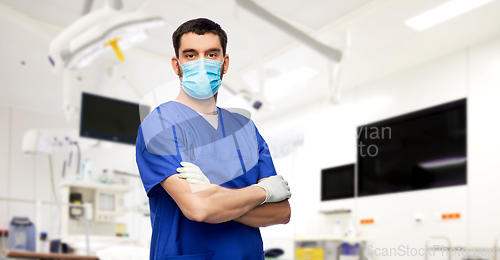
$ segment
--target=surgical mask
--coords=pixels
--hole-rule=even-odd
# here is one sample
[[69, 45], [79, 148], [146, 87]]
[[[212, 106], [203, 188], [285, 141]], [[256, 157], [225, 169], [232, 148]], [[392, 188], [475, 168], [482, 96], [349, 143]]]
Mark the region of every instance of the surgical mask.
[[222, 62], [201, 58], [197, 59], [197, 60], [185, 63], [181, 65], [183, 72], [182, 82], [182, 86], [185, 92], [192, 97], [198, 99], [206, 99], [211, 97], [217, 93], [221, 83], [221, 68]]

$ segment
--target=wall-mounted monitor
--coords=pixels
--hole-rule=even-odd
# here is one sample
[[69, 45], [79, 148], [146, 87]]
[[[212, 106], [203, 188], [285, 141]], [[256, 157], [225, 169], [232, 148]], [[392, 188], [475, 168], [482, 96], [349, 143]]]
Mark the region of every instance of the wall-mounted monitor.
[[354, 182], [355, 178], [354, 176], [355, 168], [355, 164], [349, 164], [347, 165], [340, 166], [324, 169], [321, 172], [321, 200], [324, 201], [332, 200], [349, 198], [353, 198], [355, 194]]
[[357, 128], [358, 140], [357, 158], [358, 168], [358, 196], [363, 196], [446, 187], [467, 184], [467, 173], [466, 169], [467, 155], [466, 142], [467, 138], [466, 99], [452, 102], [385, 120], [361, 126]]
[[141, 115], [145, 115], [149, 114], [149, 107], [126, 101], [109, 98], [87, 93], [82, 93], [81, 117], [80, 126], [80, 136], [85, 137], [124, 143], [135, 145], [138, 128], [142, 121]]

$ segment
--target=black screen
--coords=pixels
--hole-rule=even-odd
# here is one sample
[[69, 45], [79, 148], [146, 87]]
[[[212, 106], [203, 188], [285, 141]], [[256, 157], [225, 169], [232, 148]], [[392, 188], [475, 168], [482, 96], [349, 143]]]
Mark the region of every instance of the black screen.
[[323, 169], [321, 173], [321, 201], [330, 200], [348, 198], [354, 197], [354, 164], [350, 164], [348, 165], [341, 166], [325, 169]]
[[[80, 130], [80, 136], [131, 144], [135, 144], [137, 135], [138, 128], [141, 122], [140, 114], [145, 115], [149, 114], [149, 107], [145, 106], [139, 106], [139, 104], [113, 99], [103, 97], [86, 93], [82, 93], [82, 106]], [[144, 112], [140, 113], [140, 108]]]
[[358, 165], [358, 196], [381, 194], [462, 185], [466, 184], [466, 100], [464, 99], [442, 105], [364, 126], [358, 127], [358, 147], [357, 151]]

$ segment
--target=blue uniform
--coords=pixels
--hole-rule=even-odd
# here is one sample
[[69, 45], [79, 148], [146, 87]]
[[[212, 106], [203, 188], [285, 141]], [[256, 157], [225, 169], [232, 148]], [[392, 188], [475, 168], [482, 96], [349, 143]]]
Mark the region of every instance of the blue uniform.
[[230, 188], [242, 188], [256, 183], [258, 179], [277, 175], [267, 145], [259, 133], [252, 120], [240, 115], [217, 107], [219, 122], [217, 130], [193, 109], [178, 102], [170, 101], [159, 106], [146, 117], [139, 128], [136, 146], [136, 159], [142, 180], [150, 202], [150, 213], [153, 230], [151, 241], [150, 260], [171, 259], [194, 259], [198, 260], [211, 259], [264, 259], [263, 246], [259, 228], [254, 228], [232, 221], [216, 224], [192, 221], [186, 218], [174, 201], [159, 183], [174, 174], [182, 161], [190, 162], [198, 166], [209, 179], [211, 183]]

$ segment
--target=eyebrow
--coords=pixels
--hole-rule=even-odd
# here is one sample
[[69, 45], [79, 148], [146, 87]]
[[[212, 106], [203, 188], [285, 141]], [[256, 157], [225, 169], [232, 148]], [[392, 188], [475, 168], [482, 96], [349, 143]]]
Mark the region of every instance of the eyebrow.
[[221, 52], [221, 49], [219, 48], [213, 48], [211, 49], [210, 49], [206, 52]]
[[[182, 51], [183, 54], [191, 52], [193, 52], [197, 53], [198, 52], [194, 49], [186, 49]], [[219, 52], [220, 54], [221, 50], [220, 48], [213, 48], [206, 51], [209, 52]]]
[[193, 49], [186, 49], [182, 51], [183, 55], [184, 53], [193, 52], [197, 52]]

